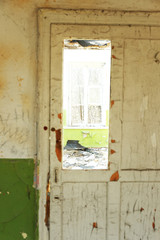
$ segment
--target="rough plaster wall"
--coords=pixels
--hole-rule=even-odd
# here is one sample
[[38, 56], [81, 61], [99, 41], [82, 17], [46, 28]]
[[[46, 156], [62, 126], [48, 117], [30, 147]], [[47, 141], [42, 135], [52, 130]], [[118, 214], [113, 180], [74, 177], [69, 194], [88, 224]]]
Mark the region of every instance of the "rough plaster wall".
[[[35, 151], [35, 119], [34, 115], [35, 99], [35, 90], [36, 68], [36, 50], [33, 40], [34, 36], [30, 33], [29, 26], [30, 24], [29, 19], [30, 15], [26, 12], [12, 3], [1, 3], [0, 12], [0, 28], [1, 32], [0, 39], [0, 92], [1, 96], [0, 107], [1, 110], [0, 115], [0, 157], [7, 158], [8, 157], [21, 158], [34, 157]], [[36, 35], [36, 31], [32, 34]]]

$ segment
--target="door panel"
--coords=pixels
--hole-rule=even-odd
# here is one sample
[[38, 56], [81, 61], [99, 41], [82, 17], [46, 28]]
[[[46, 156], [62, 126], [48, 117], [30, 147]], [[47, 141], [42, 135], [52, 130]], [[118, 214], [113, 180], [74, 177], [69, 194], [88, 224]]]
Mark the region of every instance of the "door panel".
[[105, 183], [64, 183], [63, 186], [63, 240], [71, 240], [78, 239], [76, 240], [87, 239], [92, 239], [96, 240], [98, 238], [105, 240], [107, 236], [106, 235], [106, 227], [107, 205], [107, 184]]
[[[138, 171], [144, 169], [155, 169], [159, 168], [159, 161], [157, 157], [159, 154], [159, 137], [157, 131], [158, 127], [158, 118], [159, 106], [155, 105], [158, 99], [159, 80], [160, 70], [155, 58], [159, 48], [159, 40], [153, 40], [151, 29], [147, 27], [123, 26], [73, 25], [51, 24], [51, 51], [50, 96], [50, 123], [54, 132], [50, 140], [50, 151], [51, 195], [50, 240], [92, 240], [105, 239], [109, 240], [128, 239], [159, 239], [159, 225], [155, 223], [160, 218], [157, 202], [159, 191], [159, 183], [154, 184], [153, 182], [158, 181], [156, 171]], [[112, 44], [111, 98], [110, 113], [110, 143], [109, 158], [110, 168], [107, 170], [62, 170], [61, 141], [62, 123], [58, 116], [62, 111], [62, 66], [63, 58], [62, 54], [63, 40], [68, 38], [79, 39], [110, 39]], [[155, 117], [157, 121], [151, 122], [151, 114]], [[149, 40], [144, 41], [144, 37]]]
[[[92, 26], [93, 27], [85, 26], [81, 26], [79, 32], [79, 27], [74, 25], [52, 25], [51, 50], [51, 124], [55, 129], [55, 138], [51, 138], [51, 148], [50, 146], [51, 154], [51, 216], [50, 237], [54, 240], [87, 240], [89, 239], [94, 240], [99, 239], [103, 240], [107, 239], [107, 206], [108, 192], [107, 183], [109, 180], [110, 173], [106, 170], [68, 170], [62, 169], [62, 157], [60, 156], [59, 147], [62, 129], [62, 124], [58, 116], [62, 111], [62, 48], [64, 39], [72, 38], [77, 39], [110, 39], [102, 33], [103, 29], [102, 27]], [[117, 41], [114, 46], [120, 45], [117, 49], [117, 56], [120, 57], [123, 53], [122, 46], [124, 46]], [[115, 75], [115, 80], [122, 76], [122, 69], [120, 72]], [[120, 65], [123, 65], [123, 58], [121, 58]], [[99, 34], [97, 34], [97, 29]]]
[[132, 239], [136, 240], [143, 239], [160, 239], [160, 223], [156, 220], [160, 219], [160, 209], [159, 205], [160, 191], [160, 183], [143, 183], [137, 182], [139, 183], [122, 183], [121, 194], [122, 195], [121, 202], [121, 240], [126, 239]]
[[160, 140], [159, 130], [160, 111], [159, 104], [157, 104], [159, 96], [160, 83], [159, 78], [160, 74], [160, 70], [158, 62], [158, 57], [160, 46], [160, 40], [148, 40], [138, 39], [130, 40], [125, 40], [124, 59], [124, 89], [123, 112], [123, 129], [122, 152], [122, 169], [155, 169], [160, 168], [160, 160], [158, 157], [160, 153]]

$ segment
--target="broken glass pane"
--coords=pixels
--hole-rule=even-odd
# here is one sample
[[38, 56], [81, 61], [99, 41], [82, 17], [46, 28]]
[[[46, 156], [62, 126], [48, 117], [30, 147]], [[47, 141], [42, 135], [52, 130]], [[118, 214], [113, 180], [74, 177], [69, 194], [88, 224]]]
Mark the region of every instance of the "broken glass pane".
[[63, 60], [64, 58], [63, 71], [63, 146], [63, 161], [62, 165], [63, 169], [108, 169], [108, 132], [109, 124], [108, 119], [110, 92], [110, 71], [111, 49], [111, 42], [108, 40], [89, 40], [65, 39], [64, 43]]

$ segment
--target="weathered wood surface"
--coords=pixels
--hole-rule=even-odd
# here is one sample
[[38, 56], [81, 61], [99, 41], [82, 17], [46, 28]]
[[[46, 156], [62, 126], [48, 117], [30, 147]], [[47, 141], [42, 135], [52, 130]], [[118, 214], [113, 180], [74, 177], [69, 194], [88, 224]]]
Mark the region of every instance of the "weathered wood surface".
[[42, 21], [41, 16], [39, 16], [38, 28], [39, 32], [38, 45], [38, 87], [37, 92], [38, 98], [37, 121], [37, 139], [37, 147], [38, 155], [37, 157], [40, 162], [40, 176], [39, 183], [40, 195], [39, 210], [40, 208], [39, 215], [39, 225], [41, 229], [40, 235], [40, 239], [48, 239], [49, 235], [45, 221], [46, 214], [47, 208], [46, 204], [47, 194], [46, 190], [47, 188], [47, 180], [49, 176], [50, 168], [50, 159], [49, 154], [50, 156], [49, 147], [50, 129], [50, 125], [49, 118], [50, 120], [49, 111], [50, 113], [49, 105], [50, 99], [49, 94], [49, 90], [50, 80], [49, 82], [50, 74], [50, 68], [48, 67], [50, 63], [50, 57], [49, 59], [50, 51], [50, 42], [49, 38], [50, 32], [50, 28], [47, 22]]
[[126, 183], [122, 184], [121, 189], [121, 210], [120, 217], [121, 221], [120, 238], [121, 240], [126, 239], [132, 240], [147, 239], [154, 239], [158, 240], [160, 237], [160, 207], [159, 203], [160, 193], [160, 183], [138, 183]]
[[89, 240], [87, 239], [95, 240], [99, 239], [106, 240], [107, 226], [106, 218], [107, 212], [107, 183], [88, 183], [90, 184], [84, 183], [67, 183], [63, 185], [63, 211], [63, 239], [66, 240]]
[[160, 168], [160, 160], [159, 156], [160, 152], [159, 119], [160, 121], [159, 97], [160, 83], [159, 79], [160, 73], [159, 63], [160, 57], [159, 50], [160, 52], [160, 41], [156, 40], [125, 40], [124, 65], [124, 92], [123, 109], [122, 152], [122, 169], [155, 169]]
[[108, 185], [108, 193], [107, 212], [107, 239], [112, 240], [117, 240], [119, 236], [120, 217], [120, 183], [118, 182], [109, 182]]

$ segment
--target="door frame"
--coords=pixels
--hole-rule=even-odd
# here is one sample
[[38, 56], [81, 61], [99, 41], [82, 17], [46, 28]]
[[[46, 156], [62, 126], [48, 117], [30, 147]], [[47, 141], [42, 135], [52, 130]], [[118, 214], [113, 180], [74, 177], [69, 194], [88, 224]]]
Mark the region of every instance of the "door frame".
[[[55, 24], [96, 25], [107, 25], [108, 27], [113, 26], [147, 26], [147, 27], [151, 26], [156, 27], [160, 26], [160, 12], [137, 12], [94, 10], [74, 10], [52, 9], [47, 9], [43, 8], [38, 10], [38, 83], [38, 87], [37, 96], [38, 100], [37, 121], [37, 147], [38, 159], [40, 162], [40, 179], [39, 188], [40, 192], [39, 207], [39, 240], [49, 239], [49, 232], [46, 226], [45, 221], [46, 212], [48, 208], [47, 204], [46, 195], [50, 193], [47, 192], [47, 187], [49, 183], [50, 161], [50, 138], [54, 136], [55, 132], [52, 132], [52, 126], [50, 126], [50, 64], [51, 56], [50, 58], [51, 43], [50, 39], [51, 35], [51, 24]], [[127, 181], [127, 174], [137, 176], [136, 181], [142, 181], [143, 176], [139, 175], [137, 171], [130, 171], [130, 173], [124, 174], [124, 171], [120, 171], [121, 153], [121, 141], [114, 143], [115, 134], [112, 140], [112, 129], [114, 134], [115, 133], [115, 129], [121, 140], [121, 126], [122, 128], [121, 117], [117, 121], [115, 116], [121, 116], [122, 110], [122, 100], [123, 96], [122, 91], [123, 82], [122, 82], [119, 90], [120, 90], [121, 99], [116, 99], [116, 94], [111, 95], [111, 117], [110, 121], [114, 124], [110, 124], [110, 129], [109, 150], [110, 148], [109, 162], [111, 162], [110, 168], [108, 172], [108, 179], [110, 179], [118, 170], [121, 181]], [[153, 171], [148, 180], [156, 179], [156, 181], [160, 181], [160, 178]], [[113, 52], [113, 59], [116, 55], [116, 52]], [[158, 35], [155, 29], [154, 36]], [[114, 103], [118, 102], [118, 104]], [[118, 162], [118, 164], [114, 163]], [[110, 193], [111, 189], [109, 189]], [[112, 72], [111, 77], [112, 79]]]

